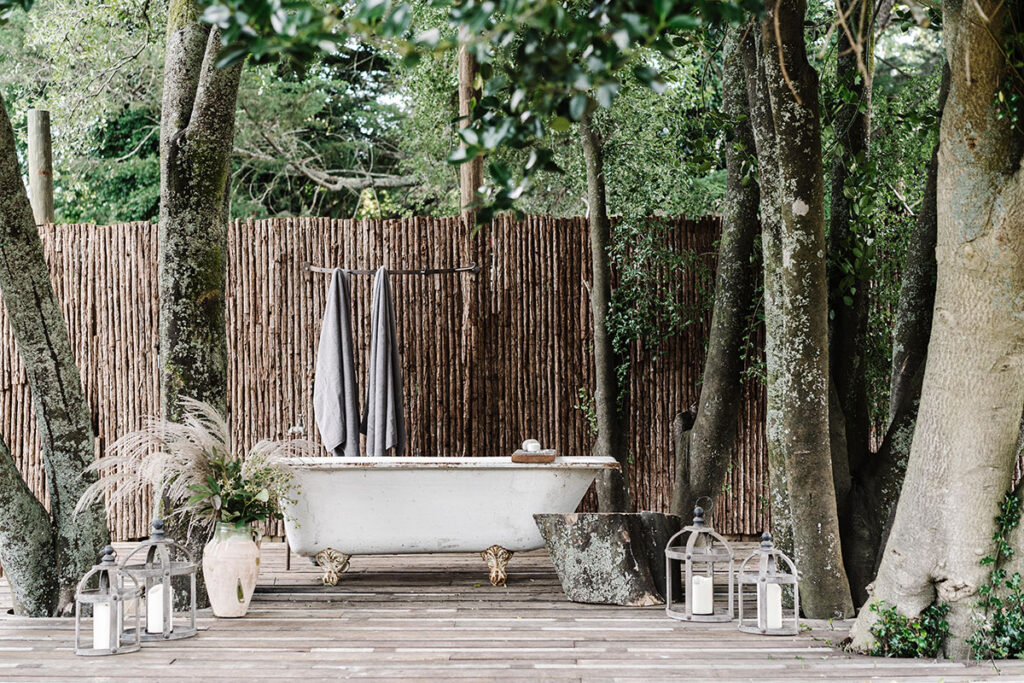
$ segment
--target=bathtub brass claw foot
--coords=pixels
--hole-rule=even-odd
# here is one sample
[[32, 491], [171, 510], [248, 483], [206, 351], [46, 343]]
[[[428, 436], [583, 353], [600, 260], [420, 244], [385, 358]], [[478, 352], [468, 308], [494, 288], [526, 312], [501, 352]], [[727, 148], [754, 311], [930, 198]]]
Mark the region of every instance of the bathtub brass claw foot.
[[499, 545], [493, 545], [481, 552], [481, 557], [487, 562], [490, 572], [490, 583], [494, 586], [504, 586], [506, 583], [507, 575], [506, 568], [509, 561], [513, 555], [513, 551], [508, 550]]
[[315, 557], [316, 563], [325, 570], [322, 579], [324, 585], [335, 586], [338, 582], [341, 574], [349, 568], [350, 556], [330, 548], [328, 548], [317, 553]]

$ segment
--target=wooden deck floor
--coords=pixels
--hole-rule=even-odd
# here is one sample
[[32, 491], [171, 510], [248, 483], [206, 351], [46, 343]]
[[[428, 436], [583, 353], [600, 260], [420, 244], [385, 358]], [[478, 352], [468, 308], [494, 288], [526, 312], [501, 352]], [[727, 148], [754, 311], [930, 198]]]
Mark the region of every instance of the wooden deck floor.
[[[203, 612], [197, 638], [145, 646], [138, 653], [104, 658], [77, 657], [72, 653], [73, 621], [69, 619], [26, 619], [0, 615], [0, 680], [116, 679], [121, 680], [314, 680], [348, 678], [458, 680], [656, 680], [926, 680], [1024, 680], [1024, 662], [1008, 662], [997, 671], [991, 664], [876, 659], [845, 654], [832, 645], [845, 637], [848, 623], [808, 622], [808, 630], [793, 638], [758, 637], [739, 633], [732, 624], [701, 626], [670, 621], [659, 607], [639, 609], [581, 605], [566, 601], [544, 552], [524, 553], [512, 559], [508, 588], [490, 587], [482, 561], [471, 555], [450, 555], [357, 557], [337, 588], [318, 586], [319, 571], [303, 558], [293, 558], [292, 571], [284, 571], [284, 544], [264, 544], [263, 574], [248, 617], [221, 621]], [[5, 613], [11, 602], [6, 585], [0, 584], [0, 605]]]

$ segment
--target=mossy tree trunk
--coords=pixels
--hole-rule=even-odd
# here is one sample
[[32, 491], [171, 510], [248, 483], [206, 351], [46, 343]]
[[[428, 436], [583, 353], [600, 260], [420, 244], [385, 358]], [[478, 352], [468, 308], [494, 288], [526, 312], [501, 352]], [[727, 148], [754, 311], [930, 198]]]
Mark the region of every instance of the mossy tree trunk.
[[713, 314], [700, 396], [696, 414], [684, 413], [677, 417], [675, 432], [676, 457], [672, 512], [688, 520], [695, 507], [707, 497], [709, 509], [723, 487], [735, 440], [742, 381], [744, 335], [753, 304], [755, 284], [753, 245], [760, 229], [758, 214], [760, 195], [754, 172], [755, 144], [750, 124], [750, 109], [740, 41], [748, 42], [750, 51], [754, 49], [754, 37], [743, 27], [732, 27], [727, 32], [724, 51], [723, 111], [733, 125], [726, 141], [727, 184], [722, 234], [719, 244]]
[[778, 275], [771, 300], [766, 297], [765, 313], [777, 363], [770, 378], [769, 410], [779, 415], [768, 427], [769, 448], [782, 452], [788, 489], [794, 552], [802, 571], [801, 594], [805, 615], [814, 619], [853, 614], [848, 581], [843, 569], [830, 438], [828, 334], [828, 293], [825, 254], [824, 195], [817, 74], [807, 60], [804, 32], [806, 4], [803, 0], [783, 0], [770, 9], [761, 24], [761, 58], [775, 131], [778, 191], [771, 201], [778, 201], [779, 234], [763, 236], [765, 276]]
[[[230, 170], [236, 105], [241, 65], [222, 69], [215, 66], [220, 43], [218, 32], [199, 22], [193, 0], [172, 0], [169, 7], [161, 123], [161, 193], [159, 235], [160, 337], [160, 382], [162, 413], [167, 420], [180, 418], [179, 398], [189, 397], [206, 402], [227, 415], [227, 353], [225, 319], [225, 291]], [[190, 520], [170, 525], [168, 532], [184, 539]], [[190, 538], [187, 543], [199, 558], [206, 538]]]
[[91, 419], [65, 322], [51, 282], [41, 242], [17, 160], [14, 133], [4, 105], [0, 99], [0, 286], [16, 343], [28, 377], [36, 415], [50, 505], [49, 514], [22, 481], [5, 445], [0, 448], [0, 562], [10, 578], [18, 612], [34, 616], [64, 615], [72, 609], [76, 584], [98, 557], [109, 538], [105, 512], [99, 503], [75, 516], [74, 509], [85, 489], [96, 479], [83, 471], [95, 458]]
[[[782, 371], [781, 341], [783, 332], [781, 315], [768, 316], [767, 311], [780, 311], [782, 292], [781, 271], [768, 268], [767, 264], [781, 262], [781, 215], [780, 182], [776, 129], [767, 86], [764, 52], [764, 40], [759, 26], [755, 24], [749, 29], [754, 42], [744, 41], [740, 46], [747, 82], [751, 126], [757, 152], [760, 198], [761, 237], [764, 280], [766, 391], [766, 431], [768, 435], [778, 434], [781, 429], [782, 409], [782, 384], [778, 379]], [[789, 502], [789, 490], [784, 458], [785, 452], [780, 441], [769, 438], [767, 442], [768, 478], [768, 505], [775, 544], [790, 554], [793, 550], [792, 519]]]
[[[1002, 48], [1008, 31], [1007, 11], [1020, 12], [1020, 4], [983, 0], [977, 3], [951, 1], [944, 4], [943, 26], [947, 61], [951, 69], [950, 89], [941, 124], [937, 194], [937, 279], [934, 314], [923, 379], [922, 395], [905, 479], [877, 576], [869, 591], [869, 603], [884, 601], [911, 617], [937, 601], [948, 602], [951, 633], [945, 648], [949, 656], [966, 657], [979, 588], [987, 581], [990, 568], [979, 563], [993, 552], [992, 536], [1000, 499], [1011, 486], [1020, 424], [1019, 406], [1024, 405], [1024, 170], [1024, 134], [1000, 114], [997, 93], [1009, 76]], [[865, 650], [872, 642], [870, 628], [878, 615], [863, 608], [852, 632], [854, 646]]]
[[628, 384], [619, 381], [618, 367], [627, 360], [615, 351], [608, 321], [612, 294], [609, 249], [611, 237], [611, 226], [606, 203], [602, 141], [589, 116], [578, 124], [586, 164], [589, 235], [593, 276], [590, 291], [591, 306], [594, 323], [594, 356], [596, 381], [594, 399], [597, 432], [593, 455], [614, 457], [619, 463], [621, 470], [604, 470], [595, 483], [601, 512], [628, 512], [633, 506], [628, 485], [629, 453], [628, 426]]

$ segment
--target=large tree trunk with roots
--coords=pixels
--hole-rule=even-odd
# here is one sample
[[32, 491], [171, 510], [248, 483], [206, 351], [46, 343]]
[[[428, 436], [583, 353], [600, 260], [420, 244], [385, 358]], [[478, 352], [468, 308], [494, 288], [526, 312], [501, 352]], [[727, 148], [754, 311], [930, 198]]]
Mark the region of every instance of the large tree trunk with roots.
[[[163, 418], [173, 420], [180, 417], [179, 398], [185, 396], [204, 401], [227, 415], [227, 354], [225, 320], [225, 292], [230, 161], [233, 144], [235, 111], [241, 65], [221, 69], [214, 66], [220, 46], [218, 32], [199, 22], [192, 0], [172, 0], [169, 11], [161, 126], [161, 193], [159, 238], [160, 330], [160, 385]], [[184, 540], [190, 519], [169, 526], [169, 532]], [[199, 558], [206, 538], [189, 538], [188, 545]], [[205, 590], [199, 591], [204, 602]]]
[[[949, 1], [944, 8], [945, 46], [951, 73], [950, 90], [941, 125], [938, 183], [937, 288], [920, 404], [906, 476], [878, 574], [869, 591], [868, 603], [883, 601], [912, 617], [938, 600], [950, 603], [947, 655], [961, 657], [968, 655], [967, 641], [973, 630], [972, 612], [990, 570], [979, 562], [993, 551], [992, 536], [999, 502], [1011, 485], [1024, 395], [1024, 173], [1021, 169], [1024, 135], [999, 113], [997, 94], [1007, 69], [1001, 46], [1007, 31], [1007, 5], [991, 0], [978, 3]], [[878, 615], [863, 608], [852, 632], [854, 646], [863, 650], [872, 644], [870, 629]]]
[[756, 150], [749, 119], [750, 110], [740, 40], [750, 43], [749, 49], [753, 50], [754, 37], [742, 27], [732, 27], [727, 32], [724, 52], [723, 111], [733, 125], [726, 143], [727, 185], [722, 234], [719, 244], [713, 316], [698, 407], [695, 417], [686, 412], [677, 417], [675, 478], [671, 511], [687, 520], [701, 499], [710, 499], [706, 507], [711, 508], [724, 483], [735, 440], [741, 387], [743, 341], [753, 303], [755, 283], [753, 245], [759, 231], [758, 211], [760, 196], [750, 161]]
[[[875, 575], [883, 540], [887, 534], [900, 492], [910, 452], [918, 408], [932, 318], [935, 290], [935, 253], [937, 222], [936, 189], [938, 166], [938, 144], [927, 170], [923, 199], [907, 248], [893, 334], [893, 350], [890, 388], [891, 394], [888, 428], [877, 452], [860, 461], [852, 477], [851, 487], [844, 504], [841, 496], [841, 526], [845, 565], [850, 579], [854, 602], [860, 606], [867, 598], [867, 587]], [[948, 92], [949, 69], [946, 65], [939, 97], [939, 112], [943, 110]]]
[[824, 195], [817, 74], [807, 60], [804, 33], [806, 6], [804, 0], [783, 0], [770, 9], [761, 26], [762, 46], [761, 55], [775, 129], [780, 225], [779, 235], [764, 235], [763, 240], [777, 240], [764, 249], [766, 274], [778, 274], [777, 290], [765, 311], [778, 360], [768, 399], [776, 402], [768, 408], [779, 416], [768, 431], [769, 447], [782, 452], [788, 488], [794, 552], [802, 571], [801, 594], [805, 614], [813, 619], [853, 614], [848, 582], [842, 563], [835, 488], [830, 443], [828, 335], [828, 293], [825, 254]]
[[611, 302], [611, 278], [608, 248], [611, 236], [611, 226], [607, 210], [601, 139], [588, 116], [578, 124], [586, 163], [589, 213], [589, 236], [593, 276], [590, 290], [591, 306], [594, 323], [594, 355], [596, 383], [594, 398], [597, 433], [593, 455], [614, 457], [620, 465], [621, 470], [604, 470], [595, 483], [601, 512], [623, 512], [632, 510], [632, 502], [628, 485], [629, 448], [628, 437], [628, 402], [627, 387], [619, 385], [617, 368], [624, 360], [616, 353], [607, 321]]
[[0, 449], [0, 561], [11, 579], [17, 609], [24, 614], [38, 616], [68, 613], [73, 606], [75, 585], [96, 559], [109, 537], [104, 509], [99, 503], [75, 516], [74, 507], [96, 475], [83, 472], [95, 459], [90, 414], [75, 363], [67, 328], [53, 289], [42, 246], [18, 164], [13, 130], [4, 105], [0, 100], [0, 288], [30, 385], [36, 416], [50, 502], [49, 516], [21, 479], [5, 446]]
[[[761, 31], [754, 23], [749, 30], [755, 41], [743, 41], [740, 47], [747, 83], [750, 118], [757, 154], [759, 178], [762, 257], [764, 264], [764, 311], [779, 311], [782, 292], [780, 273], [767, 267], [768, 263], [781, 263], [781, 208], [777, 140], [767, 83]], [[779, 440], [769, 438], [767, 444], [769, 508], [775, 545], [789, 553], [793, 552], [792, 521], [783, 447]], [[769, 437], [781, 431], [782, 384], [777, 380], [782, 370], [779, 344], [782, 338], [781, 315], [765, 315], [765, 344], [767, 404], [766, 417], [766, 430]]]

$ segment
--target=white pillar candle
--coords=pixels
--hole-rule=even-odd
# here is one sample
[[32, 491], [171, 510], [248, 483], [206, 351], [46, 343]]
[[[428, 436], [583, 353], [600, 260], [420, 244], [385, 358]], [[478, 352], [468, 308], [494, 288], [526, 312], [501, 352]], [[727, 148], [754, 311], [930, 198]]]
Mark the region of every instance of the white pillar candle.
[[[780, 584], [768, 583], [765, 587], [765, 591], [767, 604], [766, 615], [766, 629], [782, 629], [782, 589]], [[762, 612], [761, 595], [758, 591], [758, 612]]]
[[111, 604], [108, 602], [93, 603], [93, 649], [104, 650], [110, 649]]
[[696, 575], [692, 577], [691, 585], [692, 605], [691, 610], [693, 614], [700, 615], [708, 615], [713, 614], [713, 579], [709, 576]]
[[[146, 600], [147, 633], [156, 634], [163, 633], [164, 607], [164, 588], [163, 584], [157, 584], [150, 587], [147, 593]], [[170, 628], [173, 632], [173, 623]]]

